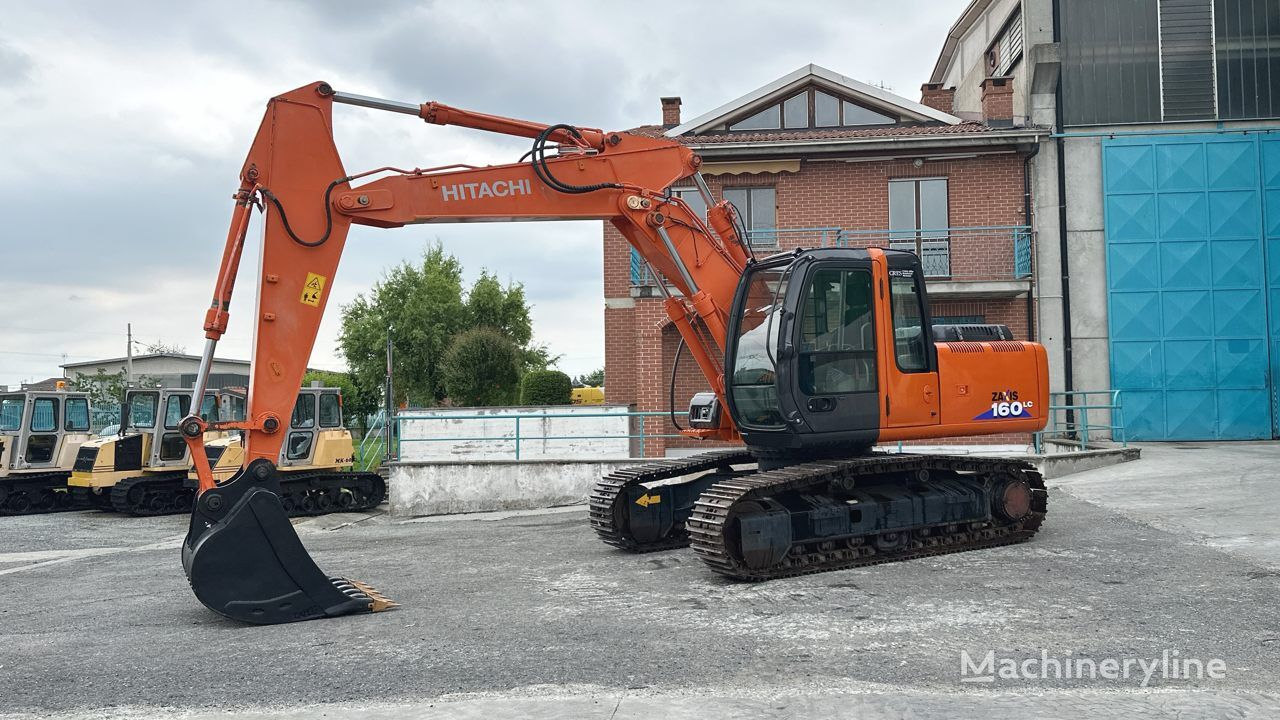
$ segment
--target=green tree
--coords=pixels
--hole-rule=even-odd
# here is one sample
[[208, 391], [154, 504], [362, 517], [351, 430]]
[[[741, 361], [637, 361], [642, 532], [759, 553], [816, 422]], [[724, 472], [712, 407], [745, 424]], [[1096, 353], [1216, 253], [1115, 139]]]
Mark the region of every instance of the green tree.
[[572, 385], [569, 376], [562, 372], [553, 370], [542, 370], [528, 373], [521, 379], [521, 391], [520, 404], [525, 405], [568, 405], [571, 401]]
[[[385, 343], [389, 325], [392, 329], [394, 355], [393, 376], [397, 402], [432, 406], [452, 395], [445, 384], [442, 363], [459, 334], [469, 329], [489, 328], [508, 339], [516, 350], [518, 374], [553, 366], [559, 360], [543, 345], [533, 343], [530, 310], [522, 285], [512, 282], [504, 287], [494, 274], [484, 271], [464, 294], [461, 265], [438, 244], [429, 245], [418, 264], [404, 263], [391, 269], [372, 289], [342, 308], [342, 329], [338, 345], [350, 368], [358, 394], [381, 398], [385, 372]], [[462, 381], [455, 376], [455, 387]]]
[[603, 387], [605, 382], [605, 368], [602, 367], [589, 373], [576, 377], [573, 382], [576, 387]]
[[[126, 373], [123, 369], [116, 373], [106, 373], [102, 368], [98, 368], [95, 374], [91, 375], [77, 372], [75, 378], [71, 380], [71, 385], [76, 391], [88, 393], [91, 405], [103, 408], [118, 406], [122, 399], [127, 386]], [[140, 387], [154, 386], [156, 384], [153, 378], [145, 375], [135, 376], [133, 387]]]
[[442, 374], [449, 400], [456, 406], [487, 406], [508, 404], [514, 401], [520, 380], [520, 354], [516, 344], [504, 334], [493, 328], [481, 327], [467, 330], [456, 337], [443, 360]]
[[372, 288], [367, 297], [363, 294], [344, 307], [339, 345], [360, 390], [381, 396], [386, 367], [385, 348], [388, 327], [392, 328], [394, 357], [393, 376], [397, 404], [407, 402], [425, 405], [435, 405], [445, 397], [440, 364], [453, 336], [466, 327], [466, 309], [463, 300], [460, 264], [437, 244], [426, 249], [420, 263], [404, 263], [391, 269], [384, 278]]
[[528, 346], [532, 338], [532, 324], [522, 284], [512, 283], [503, 288], [496, 277], [487, 271], [483, 271], [468, 291], [466, 303], [469, 327], [490, 327], [500, 331], [520, 347]]

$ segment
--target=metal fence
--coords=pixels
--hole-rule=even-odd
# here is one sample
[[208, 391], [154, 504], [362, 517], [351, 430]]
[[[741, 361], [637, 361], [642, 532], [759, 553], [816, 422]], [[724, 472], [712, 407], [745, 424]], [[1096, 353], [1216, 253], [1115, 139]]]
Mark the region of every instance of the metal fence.
[[[408, 443], [475, 442], [492, 443], [495, 452], [514, 452], [514, 460], [522, 460], [522, 445], [531, 442], [543, 442], [595, 440], [628, 440], [632, 457], [644, 457], [648, 440], [684, 437], [677, 433], [647, 432], [645, 419], [654, 417], [669, 418], [670, 413], [663, 411], [628, 411], [607, 413], [548, 413], [503, 415], [487, 414], [400, 414], [395, 417], [395, 440], [401, 448]], [[509, 422], [510, 429], [498, 435], [453, 435], [423, 438], [405, 436], [402, 430], [404, 421], [459, 421]], [[627, 433], [549, 435], [530, 430], [531, 426], [548, 419], [586, 419], [591, 418], [627, 418]], [[370, 443], [371, 454], [376, 453], [381, 441], [376, 439]], [[676, 417], [687, 417], [687, 411], [677, 411]], [[366, 445], [361, 442], [362, 453]]]
[[1079, 446], [1080, 451], [1089, 449], [1089, 443], [1108, 440], [1127, 448], [1127, 439], [1125, 435], [1121, 390], [1084, 390], [1086, 391], [1050, 392], [1049, 419], [1045, 430], [1035, 433], [1033, 437], [1034, 450], [1038, 453], [1043, 452], [1046, 439], [1063, 441]]
[[1029, 226], [969, 226], [914, 230], [857, 230], [841, 229], [833, 234], [830, 247], [885, 247], [913, 252], [920, 256], [922, 268], [927, 278], [966, 281], [1025, 279], [1032, 275], [1033, 231]]

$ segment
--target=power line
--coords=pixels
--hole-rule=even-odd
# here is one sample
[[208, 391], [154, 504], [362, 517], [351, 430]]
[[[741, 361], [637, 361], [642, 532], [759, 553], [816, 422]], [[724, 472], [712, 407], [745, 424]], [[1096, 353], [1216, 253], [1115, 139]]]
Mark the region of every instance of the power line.
[[75, 354], [61, 353], [39, 353], [15, 351], [0, 351], [0, 354], [42, 357], [71, 358], [92, 358], [93, 356]]
[[75, 330], [52, 328], [47, 327], [41, 328], [35, 328], [7, 325], [0, 325], [0, 329], [34, 333], [52, 333], [82, 335], [92, 335], [116, 337], [119, 333], [90, 330]]

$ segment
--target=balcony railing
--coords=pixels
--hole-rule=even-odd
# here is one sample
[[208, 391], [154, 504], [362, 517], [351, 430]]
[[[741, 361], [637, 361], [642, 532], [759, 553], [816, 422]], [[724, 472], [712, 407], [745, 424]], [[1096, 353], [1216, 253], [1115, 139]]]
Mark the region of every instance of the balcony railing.
[[[747, 238], [760, 255], [802, 247], [879, 247], [916, 252], [920, 257], [925, 276], [935, 280], [976, 281], [1023, 280], [1033, 275], [1033, 231], [1028, 226], [973, 226], [903, 231], [895, 230], [856, 230], [834, 227], [790, 228], [750, 231]], [[635, 250], [631, 254], [631, 286], [651, 286], [656, 284]]]

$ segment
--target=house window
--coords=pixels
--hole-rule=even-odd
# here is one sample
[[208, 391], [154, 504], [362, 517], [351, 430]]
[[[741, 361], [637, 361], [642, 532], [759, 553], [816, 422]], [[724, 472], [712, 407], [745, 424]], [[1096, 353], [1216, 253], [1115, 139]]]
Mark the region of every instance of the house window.
[[729, 131], [790, 129], [799, 130], [814, 128], [894, 124], [898, 122], [897, 118], [820, 90], [810, 88], [791, 96], [778, 104], [772, 105], [745, 118], [726, 125]]
[[790, 98], [783, 103], [784, 126], [789, 129], [809, 128], [808, 93], [800, 93]]
[[950, 277], [949, 217], [947, 180], [943, 178], [893, 180], [889, 181], [889, 213], [890, 245], [892, 249], [913, 251], [919, 256], [926, 277]]
[[730, 187], [723, 190], [724, 199], [734, 205], [746, 228], [747, 234], [747, 242], [753, 247], [776, 247], [778, 243], [776, 216], [776, 195], [774, 187]]
[[775, 105], [769, 107], [730, 126], [729, 130], [754, 130], [777, 129], [780, 127], [779, 118], [780, 110], [780, 106]]
[[701, 193], [695, 188], [672, 188], [672, 195], [681, 199], [689, 205], [694, 214], [705, 222], [707, 218], [707, 206]]
[[814, 94], [815, 104], [815, 127], [825, 127], [838, 126], [840, 122], [840, 112], [839, 101], [835, 97], [816, 90]]

